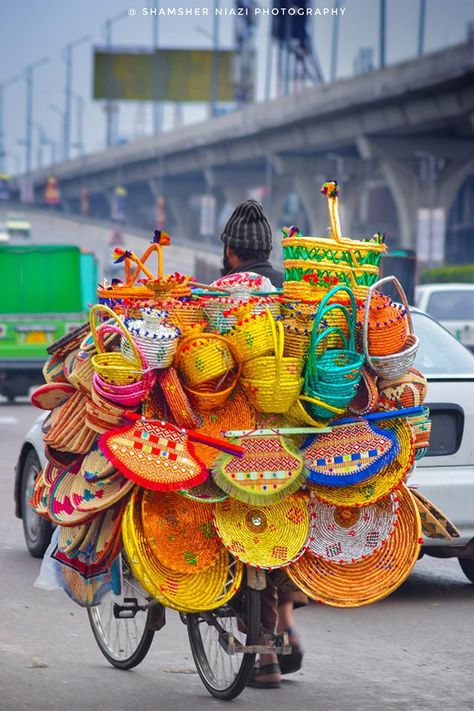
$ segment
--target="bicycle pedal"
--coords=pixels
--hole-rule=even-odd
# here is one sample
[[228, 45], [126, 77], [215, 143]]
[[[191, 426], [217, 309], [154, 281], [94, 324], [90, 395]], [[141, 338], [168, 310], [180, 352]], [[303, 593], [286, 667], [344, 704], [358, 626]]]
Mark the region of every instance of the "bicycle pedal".
[[147, 610], [147, 606], [139, 606], [136, 598], [124, 598], [123, 604], [114, 603], [113, 610], [114, 617], [117, 619], [133, 619], [138, 612]]

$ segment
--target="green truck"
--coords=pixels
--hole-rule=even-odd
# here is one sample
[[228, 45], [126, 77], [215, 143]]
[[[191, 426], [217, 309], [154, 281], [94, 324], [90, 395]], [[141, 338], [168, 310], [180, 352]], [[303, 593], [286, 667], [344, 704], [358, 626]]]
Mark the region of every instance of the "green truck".
[[0, 264], [1, 286], [0, 311], [0, 394], [12, 402], [16, 396], [27, 395], [31, 386], [43, 382], [42, 369], [48, 357], [47, 348], [55, 341], [79, 326], [87, 319], [88, 305], [95, 302], [98, 271], [94, 253], [81, 251], [79, 247], [56, 245], [22, 245], [0, 244]]

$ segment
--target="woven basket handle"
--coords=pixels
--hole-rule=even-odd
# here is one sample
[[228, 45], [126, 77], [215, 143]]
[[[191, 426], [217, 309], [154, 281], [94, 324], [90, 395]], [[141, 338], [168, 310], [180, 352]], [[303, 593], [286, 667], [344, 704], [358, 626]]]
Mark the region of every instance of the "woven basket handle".
[[128, 342], [135, 357], [135, 360], [141, 367], [142, 363], [142, 357], [136, 345], [128, 331], [113, 310], [106, 306], [101, 304], [97, 304], [91, 307], [89, 317], [91, 332], [97, 352], [98, 353], [104, 353], [103, 347], [98, 335], [98, 330], [101, 326], [97, 324], [96, 316], [100, 311], [108, 315], [122, 335]]
[[305, 373], [305, 387], [309, 387], [314, 390], [316, 387], [318, 381], [317, 368], [317, 354], [316, 354], [318, 345], [328, 336], [332, 333], [338, 333], [339, 336], [342, 337], [345, 348], [347, 349], [347, 338], [343, 331], [338, 327], [330, 327], [320, 334], [314, 337], [315, 331], [313, 330], [311, 341], [311, 345]]
[[363, 347], [365, 359], [370, 367], [375, 370], [373, 362], [369, 352], [368, 341], [368, 331], [370, 316], [370, 307], [372, 296], [376, 289], [387, 283], [393, 282], [400, 296], [407, 315], [408, 331], [409, 335], [414, 335], [413, 324], [406, 295], [400, 282], [395, 276], [391, 275], [379, 280], [368, 289], [364, 312], [363, 333]]
[[316, 347], [328, 336], [332, 333], [337, 333], [343, 339], [344, 347], [347, 351], [348, 347], [348, 339], [342, 329], [336, 326], [328, 328], [317, 336], [315, 343]]
[[273, 315], [269, 309], [265, 309], [270, 325], [275, 353], [275, 358], [276, 374], [274, 392], [277, 392], [280, 386], [282, 362], [284, 350], [284, 330], [283, 325], [280, 321], [276, 322]]
[[337, 303], [326, 306], [322, 311], [320, 317], [320, 322], [322, 323], [326, 315], [327, 314], [336, 309], [342, 312], [346, 319], [348, 325], [349, 331], [349, 335], [350, 343], [345, 347], [349, 349], [349, 345], [355, 345], [355, 332], [351, 330], [352, 322], [354, 321], [353, 316], [344, 305]]
[[317, 398], [311, 397], [304, 395], [300, 395], [298, 399], [300, 401], [309, 402], [309, 403], [324, 407], [326, 409], [335, 414], [340, 414], [344, 411], [340, 409], [342, 408], [337, 408]]

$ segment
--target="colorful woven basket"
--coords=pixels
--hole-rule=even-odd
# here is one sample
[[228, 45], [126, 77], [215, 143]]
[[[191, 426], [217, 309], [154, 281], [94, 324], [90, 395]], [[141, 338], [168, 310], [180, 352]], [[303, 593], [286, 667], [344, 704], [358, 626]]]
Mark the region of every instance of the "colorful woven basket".
[[175, 368], [172, 366], [166, 369], [158, 371], [155, 375], [159, 390], [159, 395], [160, 405], [166, 404], [166, 419], [173, 422], [179, 427], [194, 428], [198, 423], [198, 419], [194, 412], [193, 408], [183, 387], [177, 372]]
[[[177, 327], [166, 322], [167, 313], [150, 308], [141, 310], [141, 318], [127, 320], [126, 326], [134, 342], [143, 356], [149, 368], [166, 368], [172, 364], [181, 332]], [[129, 339], [123, 337], [121, 345], [122, 352], [126, 358], [132, 358], [136, 355], [132, 352]]]
[[421, 524], [417, 508], [412, 496], [407, 488], [402, 486], [397, 493], [399, 501], [398, 522], [392, 534], [381, 548], [370, 556], [354, 562], [338, 562], [320, 559], [307, 551], [287, 572], [292, 581], [311, 598], [328, 605], [338, 607], [356, 607], [368, 604], [382, 599], [399, 587], [407, 578], [419, 556], [421, 540]]
[[189, 388], [193, 388], [206, 382], [215, 380], [227, 375], [236, 365], [237, 358], [233, 347], [226, 338], [216, 334], [204, 333], [199, 335], [186, 338], [180, 343], [176, 355], [176, 366], [180, 374]]
[[301, 555], [308, 537], [310, 519], [309, 496], [302, 492], [297, 492], [269, 506], [247, 504], [230, 498], [216, 505], [216, 528], [226, 548], [237, 558], [247, 564], [263, 568], [270, 569], [287, 566]]
[[392, 379], [379, 379], [378, 383], [379, 397], [379, 405], [378, 409], [384, 411], [413, 407], [422, 405], [426, 397], [428, 384], [426, 378], [420, 371], [415, 368], [410, 368], [406, 374], [398, 378]]
[[410, 491], [415, 501], [420, 515], [423, 533], [427, 538], [444, 539], [449, 540], [460, 537], [460, 532], [441, 510], [436, 507], [431, 501], [415, 488], [410, 488]]
[[316, 499], [313, 500], [313, 515], [308, 546], [308, 550], [317, 557], [322, 559], [341, 563], [354, 562], [371, 555], [381, 548], [393, 533], [396, 524], [398, 512], [398, 498], [396, 493], [392, 493], [388, 497], [384, 497], [374, 504], [358, 508], [345, 508], [327, 504]]
[[[408, 325], [407, 320], [407, 313], [404, 306], [395, 303], [387, 296], [374, 289], [371, 295], [368, 317], [367, 334], [368, 348], [372, 356], [381, 356], [394, 354], [403, 350], [406, 342]], [[359, 310], [358, 319], [358, 333], [362, 332], [364, 325], [364, 306]]]
[[[404, 375], [414, 364], [419, 345], [419, 340], [414, 334], [413, 329], [413, 325], [405, 293], [399, 281], [393, 275], [382, 279], [372, 286], [369, 290], [367, 296], [364, 315], [363, 336], [363, 349], [367, 365], [380, 377], [386, 379], [395, 379]], [[408, 334], [403, 349], [390, 355], [378, 356], [371, 353], [368, 340], [370, 309], [371, 300], [373, 292], [388, 282], [394, 283], [401, 297], [404, 308], [405, 307], [408, 326]]]
[[383, 423], [379, 422], [378, 426], [388, 432], [395, 433], [399, 448], [399, 454], [395, 459], [385, 466], [375, 475], [359, 484], [344, 487], [326, 486], [308, 482], [308, 485], [318, 498], [328, 503], [344, 507], [352, 507], [363, 506], [373, 503], [386, 496], [397, 487], [413, 466], [415, 452], [414, 447], [412, 430], [408, 422], [403, 417]]
[[269, 354], [273, 351], [274, 345], [273, 341], [272, 328], [270, 322], [271, 314], [267, 311], [263, 311], [257, 314], [248, 314], [237, 320], [234, 327], [226, 333], [226, 337], [234, 346], [240, 360], [244, 362], [250, 359]]
[[216, 532], [213, 520], [213, 504], [205, 505], [183, 497], [176, 493], [147, 492], [142, 496], [141, 516], [143, 535], [161, 563], [175, 571], [184, 573], [199, 572], [216, 563], [222, 549], [222, 544]]

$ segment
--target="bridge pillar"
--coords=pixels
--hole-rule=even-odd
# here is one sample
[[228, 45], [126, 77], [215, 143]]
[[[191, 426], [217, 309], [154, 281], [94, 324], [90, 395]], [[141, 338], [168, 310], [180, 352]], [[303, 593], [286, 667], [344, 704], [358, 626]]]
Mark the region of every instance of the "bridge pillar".
[[[401, 247], [416, 249], [417, 245], [418, 212], [420, 208], [440, 208], [444, 210], [447, 221], [451, 207], [462, 184], [474, 167], [474, 157], [472, 153], [472, 145], [462, 141], [440, 141], [430, 144], [422, 140], [407, 139], [387, 140], [370, 139], [360, 135], [357, 139], [358, 150], [363, 158], [377, 160], [390, 188], [397, 209], [400, 231]], [[445, 224], [441, 253], [444, 254], [444, 247], [446, 236]], [[442, 261], [442, 257], [438, 255], [437, 261]], [[432, 261], [431, 254], [428, 261]]]
[[170, 206], [172, 213], [177, 225], [176, 234], [186, 240], [192, 240], [196, 235], [196, 227], [194, 215], [187, 196], [182, 196], [175, 193], [167, 195], [167, 204]]

